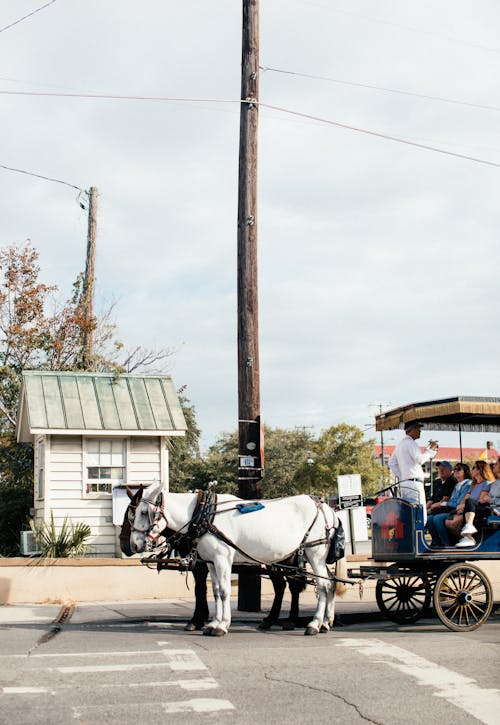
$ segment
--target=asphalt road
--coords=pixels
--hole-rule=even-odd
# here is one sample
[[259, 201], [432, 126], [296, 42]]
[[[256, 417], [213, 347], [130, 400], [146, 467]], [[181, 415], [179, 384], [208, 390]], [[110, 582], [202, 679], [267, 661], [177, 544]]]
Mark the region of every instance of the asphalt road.
[[496, 724], [500, 710], [499, 669], [500, 616], [494, 615], [476, 632], [456, 633], [446, 630], [438, 620], [424, 619], [409, 627], [399, 627], [375, 615], [357, 619], [344, 615], [344, 625], [327, 634], [304, 638], [302, 630], [262, 632], [256, 628], [256, 615], [236, 618], [229, 635], [219, 639], [182, 631], [185, 613], [180, 604], [174, 616], [171, 606], [167, 617], [156, 616], [158, 610], [145, 602], [116, 605], [77, 607], [68, 621], [56, 623], [59, 607], [45, 608], [45, 618], [37, 608], [10, 609], [0, 625], [0, 724], [5, 725], [70, 725], [121, 725], [182, 723], [280, 724], [372, 722], [390, 725], [432, 723], [462, 725], [478, 722]]

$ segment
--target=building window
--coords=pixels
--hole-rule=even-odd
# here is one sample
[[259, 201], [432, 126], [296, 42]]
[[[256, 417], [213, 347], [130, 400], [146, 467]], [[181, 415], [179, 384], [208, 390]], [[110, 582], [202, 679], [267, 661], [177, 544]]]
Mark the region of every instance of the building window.
[[99, 439], [87, 439], [86, 444], [86, 493], [90, 494], [111, 493], [114, 485], [120, 484], [125, 481], [125, 441], [109, 439], [105, 440]]
[[44, 443], [43, 439], [40, 439], [37, 444], [37, 497], [41, 500], [44, 496]]

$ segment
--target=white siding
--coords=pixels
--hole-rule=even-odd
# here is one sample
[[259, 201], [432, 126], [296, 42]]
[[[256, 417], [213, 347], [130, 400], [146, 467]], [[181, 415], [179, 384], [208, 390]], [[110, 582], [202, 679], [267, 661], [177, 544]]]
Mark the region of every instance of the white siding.
[[161, 481], [161, 470], [160, 437], [152, 438], [130, 438], [129, 449], [127, 479], [128, 483], [148, 483], [156, 480]]
[[73, 524], [81, 522], [86, 523], [91, 527], [92, 533], [89, 549], [89, 553], [98, 556], [115, 556], [115, 531], [112, 521], [112, 503], [111, 496], [95, 497], [84, 497], [83, 441], [81, 436], [52, 436], [52, 442], [50, 456], [50, 481], [46, 481], [50, 488], [51, 510], [54, 516], [56, 526], [61, 526], [67, 515]]
[[[92, 533], [88, 554], [96, 556], [116, 556], [116, 529], [112, 523], [112, 499], [110, 495], [86, 495], [83, 448], [83, 438], [79, 436], [54, 436], [47, 437], [50, 444], [46, 446], [48, 460], [46, 471], [45, 494], [45, 511], [44, 501], [36, 502], [36, 514], [37, 520], [44, 518], [48, 520], [52, 511], [56, 525], [60, 527], [66, 516], [70, 517], [72, 523], [84, 522], [90, 525]], [[165, 441], [157, 437], [139, 437], [127, 439], [127, 468], [126, 475], [128, 483], [148, 483], [154, 480], [160, 481], [165, 474], [164, 469], [165, 464], [162, 460], [162, 445]]]

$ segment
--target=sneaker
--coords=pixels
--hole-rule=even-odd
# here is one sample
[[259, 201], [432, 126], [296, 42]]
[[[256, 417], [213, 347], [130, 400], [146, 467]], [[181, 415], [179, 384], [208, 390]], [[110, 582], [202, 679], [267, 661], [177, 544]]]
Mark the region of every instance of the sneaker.
[[472, 524], [465, 524], [465, 526], [461, 529], [460, 534], [463, 535], [471, 535], [477, 533], [477, 531], [476, 527]]
[[471, 547], [475, 546], [476, 542], [475, 541], [472, 537], [468, 536], [463, 536], [460, 541], [456, 544], [456, 548], [464, 548]]

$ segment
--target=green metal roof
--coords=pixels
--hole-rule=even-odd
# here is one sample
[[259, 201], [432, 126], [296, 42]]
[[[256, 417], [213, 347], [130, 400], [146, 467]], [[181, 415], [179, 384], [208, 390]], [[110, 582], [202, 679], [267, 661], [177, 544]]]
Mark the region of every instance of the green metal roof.
[[151, 434], [160, 435], [182, 435], [187, 427], [177, 394], [171, 377], [163, 375], [145, 375], [98, 373], [24, 371], [20, 412], [18, 420], [18, 440], [30, 441], [35, 433], [69, 433], [102, 432], [111, 433], [130, 432], [139, 435]]

